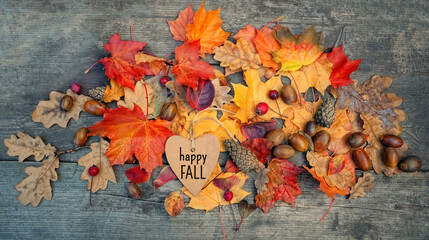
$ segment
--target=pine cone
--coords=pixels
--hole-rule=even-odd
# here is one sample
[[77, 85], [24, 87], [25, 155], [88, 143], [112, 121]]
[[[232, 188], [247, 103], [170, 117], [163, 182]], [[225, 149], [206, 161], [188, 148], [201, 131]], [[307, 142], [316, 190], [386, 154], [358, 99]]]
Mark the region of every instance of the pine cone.
[[104, 94], [106, 89], [106, 86], [101, 86], [99, 87], [98, 87], [91, 89], [88, 91], [88, 95], [98, 101], [100, 101], [104, 98]]
[[245, 173], [246, 173], [252, 170], [258, 170], [265, 167], [261, 162], [259, 162], [255, 154], [253, 153], [248, 149], [243, 146], [238, 142], [236, 142], [229, 140], [225, 140], [224, 143], [229, 152], [232, 159], [239, 169], [241, 171]]
[[316, 123], [320, 126], [329, 128], [335, 119], [335, 100], [332, 98], [326, 98], [323, 103], [319, 108], [314, 117], [315, 117]]

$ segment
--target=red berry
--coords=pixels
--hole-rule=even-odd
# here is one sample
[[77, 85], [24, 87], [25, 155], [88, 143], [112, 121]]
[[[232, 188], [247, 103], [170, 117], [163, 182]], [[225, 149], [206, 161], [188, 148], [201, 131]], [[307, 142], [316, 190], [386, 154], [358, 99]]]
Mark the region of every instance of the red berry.
[[73, 83], [70, 88], [74, 93], [79, 93], [81, 90], [81, 85], [77, 83]]
[[88, 170], [88, 174], [91, 176], [95, 176], [98, 175], [99, 171], [99, 168], [96, 166], [95, 165], [91, 166]]
[[273, 100], [275, 100], [279, 98], [279, 94], [277, 90], [270, 90], [268, 94], [269, 98]]
[[227, 201], [231, 201], [233, 198], [233, 192], [230, 191], [230, 190], [226, 190], [228, 191], [225, 191], [224, 195], [224, 199]]
[[268, 105], [264, 102], [259, 103], [256, 107], [256, 112], [258, 115], [262, 115], [266, 114], [268, 110]]
[[160, 84], [163, 86], [165, 86], [166, 83], [172, 79], [168, 76], [164, 76], [160, 78]]

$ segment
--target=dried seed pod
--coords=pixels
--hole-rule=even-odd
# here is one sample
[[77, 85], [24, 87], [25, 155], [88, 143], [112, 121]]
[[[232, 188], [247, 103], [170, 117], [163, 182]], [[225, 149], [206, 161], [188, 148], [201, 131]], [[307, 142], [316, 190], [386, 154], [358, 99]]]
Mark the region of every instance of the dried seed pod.
[[108, 107], [102, 102], [101, 102], [94, 100], [88, 100], [90, 101], [86, 101], [84, 105], [84, 110], [89, 113], [93, 115], [100, 116], [104, 115], [103, 114], [103, 110], [104, 110]]
[[289, 104], [287, 105], [292, 105], [296, 103], [297, 101], [297, 94], [295, 90], [290, 84], [287, 84], [283, 86], [280, 91], [280, 96], [284, 103]]
[[368, 171], [371, 167], [371, 163], [370, 158], [366, 151], [363, 149], [359, 148], [353, 151], [353, 159], [356, 164], [356, 166], [360, 169], [364, 171]]
[[309, 136], [313, 137], [316, 133], [316, 122], [314, 121], [308, 121], [305, 127], [305, 131]]
[[354, 148], [358, 148], [362, 146], [367, 140], [367, 138], [365, 134], [361, 132], [354, 132], [353, 135], [352, 133], [348, 139], [348, 142], [350, 146], [350, 147]]
[[273, 155], [277, 158], [284, 159], [288, 159], [294, 156], [295, 152], [295, 150], [290, 145], [282, 144], [283, 145], [279, 145], [273, 149]]
[[76, 132], [73, 139], [74, 144], [79, 147], [84, 146], [88, 138], [88, 128], [84, 127], [80, 127]]
[[384, 152], [384, 162], [387, 166], [392, 167], [396, 167], [398, 163], [399, 159], [398, 155], [395, 149], [396, 148], [391, 147], [387, 147]]
[[165, 103], [162, 108], [158, 117], [161, 119], [169, 121], [172, 121], [175, 117], [177, 113], [177, 106], [175, 102], [167, 102], [169, 103]]
[[320, 152], [321, 152], [325, 151], [328, 147], [331, 141], [331, 137], [329, 133], [325, 130], [320, 130], [313, 138], [313, 142], [315, 151]]
[[264, 137], [271, 142], [273, 146], [277, 146], [282, 143], [285, 138], [285, 134], [282, 129], [276, 129], [271, 131]]
[[66, 112], [70, 110], [72, 108], [73, 104], [73, 98], [71, 96], [67, 95], [65, 95], [61, 100], [60, 104], [60, 108], [61, 110]]
[[306, 139], [303, 135], [298, 133], [293, 133], [289, 138], [289, 142], [295, 150], [300, 152], [304, 152], [308, 149], [309, 145], [308, 141]]
[[418, 171], [421, 169], [422, 165], [422, 161], [420, 157], [416, 156], [409, 156], [403, 160], [399, 163], [399, 168], [404, 171], [407, 172], [413, 172]]
[[390, 147], [397, 148], [402, 146], [403, 144], [403, 140], [398, 136], [397, 136], [390, 134], [384, 134], [380, 139], [380, 140], [385, 146]]
[[128, 196], [134, 199], [140, 199], [142, 194], [141, 190], [137, 184], [133, 182], [128, 182], [126, 187], [127, 189]]

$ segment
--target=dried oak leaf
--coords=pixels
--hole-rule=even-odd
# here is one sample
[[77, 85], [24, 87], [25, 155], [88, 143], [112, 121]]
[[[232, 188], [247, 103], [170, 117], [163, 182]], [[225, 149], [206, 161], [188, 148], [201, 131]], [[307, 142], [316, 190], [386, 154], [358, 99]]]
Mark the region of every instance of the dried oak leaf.
[[363, 197], [366, 195], [365, 191], [371, 191], [374, 189], [375, 185], [374, 180], [374, 176], [368, 173], [364, 173], [364, 175], [358, 179], [356, 185], [351, 188], [349, 197], [347, 198], [350, 199], [351, 199], [359, 197]]
[[145, 66], [136, 65], [135, 56], [141, 49], [146, 46], [146, 43], [141, 42], [137, 41], [122, 41], [118, 33], [110, 37], [109, 43], [104, 45], [105, 50], [111, 52], [111, 57], [105, 57], [99, 61], [105, 66], [105, 72], [106, 76], [110, 79], [114, 79], [123, 86], [134, 90], [134, 80], [138, 81], [142, 79], [145, 75], [150, 74], [154, 74]]
[[[393, 128], [387, 131], [383, 128], [383, 121], [377, 118], [369, 113], [362, 113], [361, 118], [363, 119], [364, 123], [363, 127], [364, 129], [363, 133], [369, 136], [367, 140], [370, 143], [365, 149], [371, 159], [373, 168], [375, 172], [379, 174], [384, 173], [386, 176], [391, 177], [395, 174], [401, 173], [397, 167], [390, 167], [385, 164], [383, 160], [384, 146], [379, 140], [382, 135], [387, 134], [399, 135], [401, 131], [397, 128]], [[400, 148], [394, 149], [400, 154], [408, 148], [405, 143]]]
[[327, 57], [332, 64], [333, 64], [332, 71], [329, 78], [332, 86], [337, 89], [340, 86], [346, 86], [354, 82], [349, 78], [352, 72], [357, 70], [362, 60], [363, 59], [357, 60], [348, 60], [348, 57], [344, 53], [342, 45], [339, 47], [334, 47], [331, 52], [327, 54]]
[[405, 113], [401, 110], [395, 108], [402, 104], [402, 99], [393, 93], [380, 93], [391, 85], [392, 81], [391, 77], [382, 77], [375, 75], [357, 87], [356, 83], [347, 86], [339, 87], [336, 92], [338, 95], [336, 106], [342, 109], [348, 107], [349, 109], [358, 113], [368, 113], [378, 118], [384, 122], [382, 126], [386, 131], [394, 128], [398, 129], [400, 134], [402, 130], [400, 123], [405, 120]]
[[221, 62], [220, 66], [234, 70], [239, 70], [244, 71], [250, 68], [256, 69], [260, 67], [261, 63], [261, 60], [259, 56], [256, 51], [251, 49], [250, 45], [244, 38], [239, 38], [235, 44], [227, 40], [223, 46], [213, 48], [214, 55], [214, 59]]
[[184, 43], [180, 46], [175, 49], [175, 56], [178, 63], [173, 67], [172, 71], [176, 76], [176, 81], [180, 86], [185, 85], [194, 89], [194, 91], [197, 91], [199, 79], [211, 79], [215, 77], [214, 68], [209, 64], [199, 59], [200, 43], [197, 41], [191, 43], [187, 42]]
[[[66, 94], [61, 93], [53, 91], [50, 94], [50, 101], [40, 101], [36, 108], [32, 114], [32, 120], [35, 122], [41, 122], [46, 128], [50, 128], [52, 125], [57, 124], [62, 128], [66, 128], [68, 123], [70, 119], [78, 120], [80, 114], [83, 109], [83, 104], [92, 98], [82, 95], [75, 94], [72, 90], [68, 89]], [[73, 105], [69, 111], [63, 111], [60, 107], [62, 98], [66, 95], [70, 95], [73, 99]]]
[[17, 135], [11, 135], [10, 139], [5, 139], [4, 142], [5, 146], [8, 148], [7, 153], [10, 156], [18, 156], [19, 163], [23, 161], [30, 156], [34, 155], [35, 161], [39, 161], [46, 157], [52, 156], [55, 154], [56, 148], [49, 144], [45, 144], [42, 139], [38, 135], [34, 138], [27, 134], [18, 131]]
[[43, 160], [43, 166], [39, 167], [29, 167], [25, 168], [25, 173], [29, 175], [15, 186], [15, 189], [20, 192], [21, 192], [17, 198], [23, 206], [27, 205], [31, 203], [33, 207], [37, 207], [40, 203], [43, 197], [44, 198], [51, 201], [52, 195], [52, 188], [50, 182], [53, 181], [57, 181], [58, 177], [55, 169], [59, 167], [59, 158], [52, 155], [47, 159]]
[[106, 86], [106, 89], [104, 93], [103, 100], [103, 101], [107, 103], [120, 100], [121, 97], [124, 96], [124, 89], [116, 80], [112, 79], [110, 81], [111, 88], [110, 86]]
[[[145, 80], [146, 84], [152, 88], [154, 93], [157, 93], [155, 94], [151, 94], [150, 98], [149, 99], [149, 108], [152, 108], [153, 110], [151, 114], [149, 114], [149, 118], [155, 118], [159, 115], [162, 108], [164, 104], [171, 101], [173, 97], [169, 95], [167, 88], [161, 85], [159, 81], [162, 76], [158, 75]], [[172, 82], [174, 81], [170, 81], [168, 82]]]
[[170, 193], [168, 197], [165, 199], [164, 203], [164, 207], [168, 214], [172, 217], [176, 217], [183, 209], [185, 204], [184, 202], [184, 198], [183, 194], [179, 191], [175, 191], [175, 192]]
[[[134, 106], [134, 104], [138, 105], [145, 112], [151, 99], [154, 94], [154, 91], [150, 85], [146, 84], [141, 80], [136, 83], [135, 86], [134, 91], [128, 88], [124, 88], [125, 96], [123, 101], [121, 100], [117, 102], [117, 106], [122, 106], [128, 108], [132, 110]], [[148, 111], [149, 110], [147, 114], [149, 114], [153, 113], [153, 108], [149, 107]]]
[[218, 77], [217, 79], [216, 77], [213, 81], [212, 79], [212, 83], [215, 89], [215, 97], [212, 103], [212, 106], [217, 106], [218, 108], [222, 108], [222, 106], [226, 103], [230, 103], [233, 98], [228, 92], [230, 92], [231, 88], [228, 86], [220, 86]]
[[[321, 32], [316, 32], [314, 26], [304, 29], [301, 35], [294, 36], [290, 31], [289, 28], [279, 25], [274, 28], [273, 36], [281, 45], [281, 49], [272, 52], [274, 62], [281, 63], [281, 71], [294, 71], [298, 70], [302, 67], [310, 64], [317, 60], [323, 52], [323, 48], [320, 44], [320, 40], [322, 35]], [[329, 82], [329, 75], [328, 80]]]
[[[248, 176], [242, 172], [235, 173], [227, 172], [223, 174], [219, 164], [217, 164], [207, 182], [208, 184], [199, 192], [197, 196], [194, 196], [184, 187], [181, 189], [185, 194], [189, 196], [191, 200], [186, 207], [190, 207], [196, 209], [206, 210], [207, 212], [220, 205], [227, 205], [231, 204], [238, 203], [245, 197], [250, 193], [243, 190], [242, 188]], [[235, 195], [231, 201], [225, 201], [224, 196], [225, 190], [222, 190], [215, 186], [212, 180], [216, 178], [227, 178], [235, 175], [239, 179], [239, 183], [235, 184], [230, 190]]]
[[[110, 165], [109, 158], [105, 154], [109, 147], [109, 143], [105, 140], [101, 138], [99, 142], [92, 143], [90, 146], [91, 148], [91, 152], [85, 155], [78, 160], [78, 165], [85, 167], [81, 175], [80, 179], [84, 181], [86, 180], [88, 181], [87, 186], [88, 189], [91, 189], [92, 184], [92, 192], [96, 192], [100, 189], [106, 189], [109, 180], [114, 183], [116, 183], [116, 178], [113, 169]], [[99, 169], [99, 173], [95, 176], [90, 176], [88, 172], [89, 167], [96, 165]]]
[[123, 164], [134, 154], [139, 162], [140, 168], [144, 169], [150, 176], [154, 168], [162, 165], [162, 155], [164, 152], [165, 143], [168, 138], [175, 134], [169, 130], [170, 122], [163, 120], [148, 120], [139, 106], [135, 104], [133, 110], [120, 106], [115, 109], [108, 109], [104, 112], [103, 121], [95, 123], [93, 126], [89, 127], [89, 136], [99, 135], [110, 139], [110, 146], [106, 153], [111, 165]]
[[221, 27], [222, 23], [222, 19], [220, 17], [220, 7], [216, 10], [210, 10], [208, 13], [204, 8], [204, 1], [201, 6], [197, 12], [196, 12], [192, 23], [186, 25], [186, 38], [188, 42], [192, 42], [199, 41], [201, 48], [199, 50], [201, 57], [206, 53], [212, 54], [213, 52], [212, 48], [223, 44], [230, 34], [224, 31]]
[[167, 20], [168, 23], [170, 28], [170, 32], [172, 33], [174, 39], [178, 41], [185, 41], [187, 40], [186, 35], [186, 26], [193, 23], [194, 16], [195, 14], [191, 7], [189, 3], [188, 2], [188, 6], [183, 11], [179, 12], [179, 16], [176, 20], [172, 21]]
[[276, 201], [278, 200], [282, 200], [295, 206], [295, 200], [302, 192], [298, 185], [297, 180], [297, 176], [303, 171], [293, 163], [286, 160], [280, 160], [274, 158], [268, 166], [269, 172], [268, 174], [269, 182], [266, 184], [267, 188], [262, 194], [257, 194], [255, 198], [256, 202], [256, 206], [264, 210], [265, 213], [267, 213], [269, 209], [273, 208]]
[[272, 69], [273, 71], [277, 71], [281, 67], [280, 63], [274, 61], [271, 53], [276, 51], [280, 49], [281, 48], [281, 44], [275, 39], [273, 34], [273, 30], [267, 27], [263, 27], [260, 31], [256, 29], [256, 35], [254, 39], [253, 38], [253, 42], [261, 59], [262, 66]]
[[329, 164], [332, 158], [329, 155], [326, 151], [322, 153], [311, 151], [307, 151], [306, 158], [309, 163], [313, 168], [316, 175], [320, 177], [324, 177], [328, 176]]

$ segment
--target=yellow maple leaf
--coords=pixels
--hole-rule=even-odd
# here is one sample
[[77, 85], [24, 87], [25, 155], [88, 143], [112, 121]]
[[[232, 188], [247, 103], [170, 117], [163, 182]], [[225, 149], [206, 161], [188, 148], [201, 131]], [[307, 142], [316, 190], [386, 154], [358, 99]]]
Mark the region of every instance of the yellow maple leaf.
[[[225, 146], [224, 144], [224, 140], [229, 139], [231, 139], [227, 132], [222, 126], [218, 126], [215, 131], [210, 132], [206, 132], [206, 134], [209, 133], [214, 135], [218, 138], [220, 146], [220, 151], [222, 152], [227, 151]], [[240, 128], [240, 124], [234, 119], [225, 119], [222, 123], [227, 130], [234, 136], [235, 135], [239, 132], [241, 133]]]
[[[207, 212], [220, 205], [227, 205], [231, 204], [238, 203], [245, 197], [250, 194], [250, 193], [243, 190], [242, 188], [248, 176], [242, 172], [234, 173], [229, 172], [221, 173], [222, 171], [219, 164], [217, 164], [207, 182], [208, 184], [204, 189], [199, 192], [197, 196], [194, 196], [184, 187], [181, 189], [185, 194], [189, 196], [191, 200], [186, 207], [190, 207], [196, 209], [206, 210]], [[215, 177], [218, 178], [227, 178], [234, 175], [240, 180], [238, 184], [234, 185], [230, 190], [235, 195], [231, 201], [225, 201], [224, 196], [225, 191], [220, 189], [214, 185], [212, 181]]]
[[322, 103], [322, 100], [319, 99], [317, 102], [308, 102], [306, 101], [301, 105], [297, 103], [294, 105], [282, 109], [282, 115], [289, 117], [283, 119], [285, 120], [283, 130], [288, 135], [300, 131], [304, 131], [305, 126], [308, 121], [312, 121], [314, 120], [313, 116], [318, 108]]
[[322, 54], [323, 50], [322, 46], [320, 44], [321, 32], [316, 32], [314, 26], [304, 29], [301, 35], [294, 36], [287, 27], [277, 26], [274, 30], [274, 38], [282, 44], [281, 49], [276, 51], [272, 52], [274, 62], [281, 63], [281, 71], [294, 71], [298, 70], [303, 66], [308, 65], [314, 62]]
[[316, 127], [316, 132], [318, 132], [322, 130], [326, 130], [331, 136], [331, 140], [339, 138], [350, 132], [351, 125], [350, 120], [348, 116], [348, 108], [344, 108], [346, 109], [337, 109], [335, 115], [335, 119], [334, 121], [329, 128], [319, 126], [318, 124]]
[[[205, 112], [201, 112], [195, 120], [196, 121], [200, 120], [204, 118], [208, 118], [201, 121], [194, 125], [194, 138], [197, 138], [207, 132], [217, 131], [216, 130], [219, 125], [217, 122], [209, 118], [213, 118], [217, 119], [217, 112], [215, 111], [203, 111]], [[191, 111], [184, 115], [186, 119], [182, 130], [181, 130], [179, 135], [188, 139], [190, 138], [190, 132], [191, 124], [197, 114], [196, 111]]]
[[110, 86], [106, 86], [106, 89], [104, 93], [103, 100], [104, 102], [108, 103], [110, 102], [119, 100], [123, 95], [124, 97], [124, 90], [123, 86], [119, 84], [116, 80], [112, 79], [110, 81], [111, 88]]
[[216, 10], [211, 10], [207, 12], [204, 8], [204, 1], [199, 10], [195, 14], [193, 23], [186, 26], [186, 37], [188, 42], [198, 41], [199, 39], [201, 48], [200, 51], [200, 55], [204, 55], [206, 53], [212, 54], [213, 52], [212, 48], [215, 46], [219, 46], [223, 44], [230, 34], [226, 32], [221, 28], [222, 20], [220, 17], [220, 13], [221, 7]]
[[333, 64], [327, 59], [326, 54], [322, 54], [317, 60], [310, 64], [302, 67], [302, 68], [296, 71], [290, 71], [286, 72], [282, 71], [279, 71], [279, 74], [286, 76], [291, 80], [291, 84], [297, 92], [303, 93], [307, 92], [308, 88], [314, 87], [323, 95], [327, 87], [331, 84], [330, 80], [330, 76]]
[[233, 100], [240, 108], [236, 113], [235, 117], [239, 119], [241, 123], [245, 123], [256, 118], [258, 120], [269, 120], [274, 117], [279, 117], [278, 113], [270, 110], [264, 115], [256, 115], [256, 107], [259, 103], [263, 102], [267, 103], [270, 108], [276, 110], [277, 112], [278, 108], [282, 109], [290, 107], [281, 101], [277, 101], [280, 107], [277, 107], [276, 101], [272, 100], [268, 97], [268, 92], [273, 89], [279, 91], [283, 85], [280, 76], [273, 77], [264, 83], [260, 79], [257, 70], [253, 69], [248, 69], [244, 74], [246, 84], [247, 82], [247, 87], [241, 84], [236, 84], [232, 83], [234, 90], [234, 98]]

